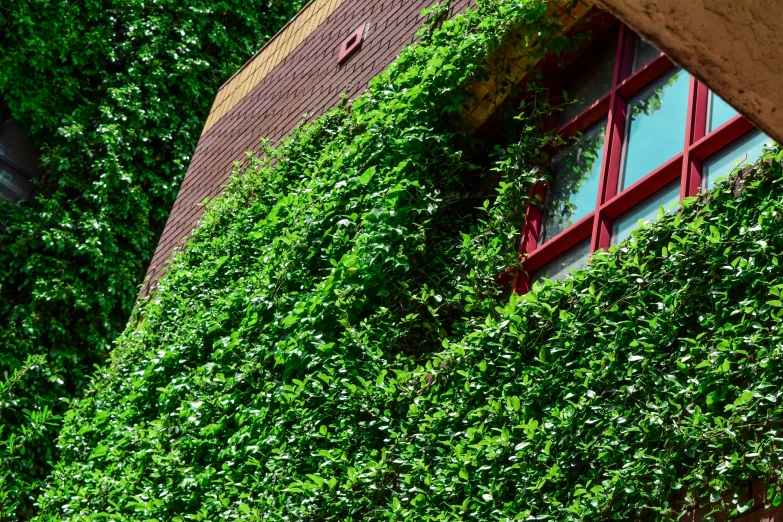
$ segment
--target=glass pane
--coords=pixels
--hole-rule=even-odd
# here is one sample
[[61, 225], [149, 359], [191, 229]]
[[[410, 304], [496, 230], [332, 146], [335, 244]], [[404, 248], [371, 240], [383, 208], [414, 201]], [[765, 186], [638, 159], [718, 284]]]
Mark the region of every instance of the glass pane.
[[39, 156], [26, 133], [23, 129], [15, 120], [9, 119], [4, 125], [0, 126], [0, 158], [13, 167], [30, 178], [37, 178], [41, 173]]
[[613, 79], [617, 41], [617, 31], [613, 30], [600, 38], [572, 65], [565, 71], [564, 76], [563, 88], [569, 100], [575, 100], [575, 102], [565, 106], [559, 116], [560, 125], [565, 124], [610, 91]]
[[661, 53], [654, 45], [644, 40], [639, 36], [637, 34], [634, 52], [632, 71], [635, 72], [637, 71], [659, 56]]
[[739, 113], [737, 111], [715, 93], [711, 92], [709, 100], [708, 123], [707, 127], [709, 132], [713, 131], [731, 119]]
[[9, 165], [0, 159], [0, 200], [5, 199], [18, 200], [22, 198], [30, 196], [33, 190], [33, 185], [27, 180], [25, 176]]
[[32, 180], [39, 177], [41, 172], [39, 158], [28, 137], [22, 128], [16, 121], [9, 119], [0, 128], [0, 199], [6, 199], [17, 200], [24, 197], [29, 197], [33, 192], [34, 187]]
[[723, 149], [705, 161], [703, 170], [702, 185], [707, 190], [713, 188], [717, 179], [727, 175], [740, 165], [754, 163], [763, 155], [763, 149], [773, 143], [772, 139], [760, 131], [754, 130]]
[[613, 230], [612, 245], [621, 242], [629, 236], [631, 232], [639, 227], [641, 221], [642, 223], [657, 220], [660, 207], [663, 207], [666, 212], [673, 212], [675, 208], [670, 210], [670, 206], [674, 203], [679, 201], [680, 191], [680, 180], [678, 179], [657, 192], [652, 196], [627, 212], [619, 218], [615, 220]]
[[533, 282], [537, 282], [545, 278], [552, 280], [559, 280], [565, 278], [570, 271], [582, 269], [586, 267], [590, 250], [590, 238], [587, 238], [551, 261], [534, 274]]
[[627, 188], [682, 151], [684, 147], [690, 76], [687, 72], [675, 69], [670, 73], [665, 75], [632, 98], [629, 102], [624, 164], [619, 190]]
[[545, 207], [545, 213], [541, 235], [541, 243], [546, 242], [592, 212], [596, 206], [599, 189], [600, 174], [604, 151], [604, 145], [607, 123], [605, 118], [585, 132], [577, 142], [566, 149], [557, 153], [552, 160], [552, 168], [553, 178]]

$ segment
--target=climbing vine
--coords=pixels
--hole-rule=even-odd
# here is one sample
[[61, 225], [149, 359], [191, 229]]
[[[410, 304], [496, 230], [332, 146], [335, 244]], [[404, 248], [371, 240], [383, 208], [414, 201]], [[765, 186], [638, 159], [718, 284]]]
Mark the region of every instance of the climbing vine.
[[[538, 284], [525, 296], [509, 295], [497, 277], [520, 266], [514, 249], [530, 185], [546, 178], [544, 148], [553, 138], [540, 131], [540, 118], [552, 111], [532, 89], [504, 120], [506, 144], [493, 149], [456, 131], [470, 83], [484, 77], [485, 59], [525, 26], [536, 38], [513, 43], [540, 52], [559, 31], [544, 1], [484, 0], [476, 9], [446, 21], [436, 12], [420, 36], [351, 106], [335, 109], [236, 172], [223, 197], [211, 203], [202, 222], [153, 297], [140, 305], [106, 366], [97, 371], [84, 398], [71, 404], [60, 439], [62, 455], [40, 500], [41, 520], [464, 520], [666, 520], [729, 494], [729, 509], [739, 514], [751, 506], [732, 490], [747, 479], [778, 480], [783, 373], [780, 322], [783, 317], [780, 218], [783, 212], [782, 156], [770, 151], [756, 168], [721, 185], [709, 195], [684, 201], [680, 211], [634, 233], [628, 241], [596, 255], [588, 268], [561, 282]], [[781, 503], [774, 487], [769, 502]]]
[[[31, 355], [47, 355], [46, 374], [35, 372], [15, 386], [1, 412], [4, 435], [19, 434], [26, 423], [23, 411], [64, 410], [60, 399], [77, 396], [95, 365], [104, 363], [113, 340], [124, 329], [144, 274], [170, 210], [217, 88], [297, 11], [303, 0], [262, 2], [154, 0], [58, 0], [38, 2], [7, 0], [0, 7], [0, 111], [21, 123], [41, 153], [44, 171], [33, 198], [20, 202], [0, 201], [0, 370], [12, 373]], [[29, 479], [47, 472], [47, 462], [55, 459], [53, 440], [57, 430], [49, 428], [47, 440], [29, 446], [8, 479]]]

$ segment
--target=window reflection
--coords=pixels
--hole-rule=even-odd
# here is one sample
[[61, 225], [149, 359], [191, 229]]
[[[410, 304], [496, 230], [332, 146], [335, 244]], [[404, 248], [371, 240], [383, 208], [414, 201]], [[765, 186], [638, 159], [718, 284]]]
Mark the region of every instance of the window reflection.
[[773, 143], [770, 137], [758, 130], [754, 130], [736, 142], [726, 147], [708, 159], [704, 164], [702, 179], [702, 186], [707, 190], [713, 188], [717, 179], [729, 174], [741, 164], [753, 164], [763, 155], [763, 149]]
[[720, 97], [713, 92], [710, 92], [709, 100], [708, 119], [707, 130], [711, 132], [730, 120], [739, 113]]
[[644, 40], [639, 36], [637, 34], [636, 39], [632, 69], [633, 73], [637, 71], [659, 56], [662, 53], [654, 45]]
[[564, 72], [563, 88], [569, 100], [575, 101], [565, 106], [559, 116], [559, 124], [563, 125], [572, 119], [588, 107], [597, 101], [611, 90], [614, 71], [617, 42], [617, 30], [612, 30], [597, 41], [572, 65]]
[[635, 96], [629, 101], [627, 129], [625, 144], [624, 163], [619, 190], [624, 190], [682, 151], [684, 145], [690, 76], [687, 72], [676, 69], [666, 74]]
[[659, 210], [662, 206], [665, 212], [673, 212], [677, 208], [670, 208], [672, 204], [679, 201], [680, 191], [680, 180], [674, 181], [623, 215], [614, 222], [612, 238], [612, 245], [623, 241], [636, 229], [643, 223], [658, 220]]
[[544, 278], [552, 280], [560, 280], [566, 277], [570, 271], [582, 269], [586, 267], [590, 250], [590, 239], [587, 238], [554, 259], [536, 272], [532, 280], [534, 283], [539, 282]]
[[605, 118], [585, 132], [578, 142], [555, 155], [552, 162], [552, 183], [546, 200], [543, 228], [541, 234], [541, 243], [546, 242], [592, 212], [596, 206], [599, 189], [600, 174], [603, 157], [607, 122]]

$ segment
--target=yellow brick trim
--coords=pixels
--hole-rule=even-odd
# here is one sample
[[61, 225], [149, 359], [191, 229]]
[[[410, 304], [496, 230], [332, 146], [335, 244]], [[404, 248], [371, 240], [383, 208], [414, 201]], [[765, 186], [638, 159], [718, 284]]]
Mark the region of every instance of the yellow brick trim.
[[221, 87], [213, 105], [206, 123], [202, 132], [202, 136], [235, 106], [257, 85], [332, 14], [345, 0], [312, 0], [309, 4], [252, 58], [243, 68]]

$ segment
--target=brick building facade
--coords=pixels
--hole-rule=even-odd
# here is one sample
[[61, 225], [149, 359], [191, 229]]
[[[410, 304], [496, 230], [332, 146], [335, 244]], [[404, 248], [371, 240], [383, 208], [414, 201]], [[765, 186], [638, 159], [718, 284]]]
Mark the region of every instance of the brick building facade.
[[[257, 148], [261, 137], [277, 142], [288, 134], [299, 122], [311, 120], [339, 103], [343, 94], [353, 98], [364, 90], [370, 79], [383, 71], [405, 45], [411, 43], [422, 23], [421, 11], [434, 4], [434, 0], [313, 0], [220, 89], [148, 271], [141, 295], [148, 295], [165, 269], [165, 263], [197, 223], [203, 212], [202, 201], [220, 194], [232, 171], [235, 161], [242, 161], [246, 152]], [[337, 63], [342, 44], [361, 26], [366, 27], [360, 49], [342, 64]], [[454, 0], [451, 8], [452, 14], [464, 10], [473, 0]]]
[[[203, 201], [220, 194], [236, 163], [242, 161], [248, 151], [257, 149], [261, 137], [277, 143], [302, 121], [310, 121], [340, 103], [344, 94], [351, 100], [362, 92], [372, 78], [383, 71], [405, 45], [413, 41], [422, 22], [421, 11], [433, 4], [434, 0], [313, 0], [239, 71], [220, 88], [155, 254], [149, 266], [141, 296], [152, 292], [174, 250], [185, 241], [203, 214]], [[690, 183], [695, 191], [701, 190], [691, 178], [692, 163], [706, 161], [753, 130], [753, 123], [774, 135], [774, 128], [762, 124], [768, 120], [757, 118], [747, 121], [743, 116], [732, 113], [723, 125], [695, 131], [697, 124], [688, 118], [688, 137], [679, 164], [671, 168], [672, 174], [653, 172], [659, 181], [653, 183], [648, 175], [639, 182], [650, 186], [636, 191], [639, 195], [622, 199], [610, 194], [596, 206], [596, 230], [602, 226], [598, 212], [605, 204], [610, 225], [667, 184], [676, 183], [682, 171], [683, 196], [689, 195], [686, 185]], [[563, 127], [581, 133], [605, 116], [600, 104], [605, 104], [609, 119], [610, 137], [616, 97], [632, 99], [643, 87], [642, 82], [650, 84], [677, 65], [667, 57], [653, 52], [637, 72], [630, 55], [624, 58], [620, 48], [610, 94], [584, 110], [584, 125], [576, 118]], [[549, 247], [541, 248], [536, 230], [529, 259], [546, 254], [542, 267], [565, 253], [584, 239], [575, 232], [578, 224], [555, 238]], [[480, 99], [494, 101], [466, 109], [464, 120], [467, 127], [475, 129], [488, 117], [499, 102], [493, 95], [492, 80], [473, 87]], [[737, 519], [744, 522], [783, 521], [783, 511], [762, 509], [767, 485], [756, 483], [747, 486], [747, 497], [756, 500], [754, 510]], [[690, 82], [690, 112], [695, 114], [697, 103], [703, 103], [703, 113], [708, 107], [705, 96], [712, 95], [712, 86], [694, 77]], [[564, 29], [573, 26], [593, 4], [584, 0], [569, 5], [580, 7], [564, 16]], [[620, 47], [633, 48], [635, 35], [621, 32]], [[451, 9], [452, 14], [465, 9], [474, 0], [454, 0]], [[503, 55], [496, 66], [514, 68], [516, 57]], [[687, 520], [701, 520], [710, 510], [702, 509], [691, 513]], [[617, 161], [628, 152], [618, 144]], [[623, 58], [629, 66], [627, 75], [622, 77]], [[525, 69], [518, 67], [515, 80], [521, 80]], [[598, 240], [594, 232], [594, 248], [606, 248]], [[583, 227], [589, 239], [592, 224]], [[552, 248], [560, 237], [561, 246]], [[714, 520], [725, 520], [726, 516], [717, 516]], [[624, 132], [618, 127], [617, 137]]]

